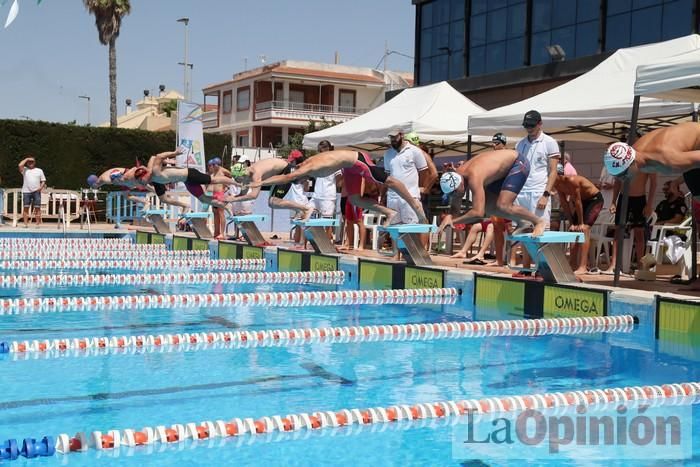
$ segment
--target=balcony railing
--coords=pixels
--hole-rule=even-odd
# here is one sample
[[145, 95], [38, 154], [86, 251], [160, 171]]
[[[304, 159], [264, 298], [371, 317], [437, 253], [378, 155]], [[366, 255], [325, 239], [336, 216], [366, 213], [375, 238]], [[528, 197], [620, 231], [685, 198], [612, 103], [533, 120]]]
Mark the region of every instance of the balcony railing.
[[255, 113], [256, 119], [274, 118], [278, 117], [285, 118], [294, 118], [314, 120], [329, 119], [340, 121], [345, 121], [353, 118], [370, 110], [365, 108], [305, 103], [289, 101], [268, 101], [256, 104]]

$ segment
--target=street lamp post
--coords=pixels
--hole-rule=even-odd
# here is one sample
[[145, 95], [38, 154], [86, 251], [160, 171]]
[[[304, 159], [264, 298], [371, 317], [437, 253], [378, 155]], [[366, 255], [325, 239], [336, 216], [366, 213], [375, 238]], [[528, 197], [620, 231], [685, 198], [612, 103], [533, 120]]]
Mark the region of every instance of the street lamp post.
[[89, 127], [91, 123], [90, 114], [90, 103], [91, 99], [90, 96], [82, 95], [77, 97], [84, 99], [87, 101], [87, 124]]
[[189, 18], [184, 17], [177, 20], [177, 22], [183, 23], [185, 27], [185, 33], [184, 56], [184, 62], [180, 62], [184, 70], [184, 86], [183, 84], [184, 91], [183, 96], [185, 100], [191, 100], [190, 91], [190, 87], [188, 77], [188, 67], [190, 67], [188, 60], [188, 30]]

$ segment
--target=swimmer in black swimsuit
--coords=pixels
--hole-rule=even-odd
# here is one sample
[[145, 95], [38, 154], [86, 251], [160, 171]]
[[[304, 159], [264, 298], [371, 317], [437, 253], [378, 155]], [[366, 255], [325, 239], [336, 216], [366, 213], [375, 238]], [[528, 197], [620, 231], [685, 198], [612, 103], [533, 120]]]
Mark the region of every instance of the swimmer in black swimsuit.
[[472, 208], [464, 214], [454, 219], [450, 215], [446, 216], [439, 228], [440, 232], [448, 225], [465, 223], [469, 224], [492, 216], [496, 216], [509, 219], [521, 224], [523, 220], [532, 223], [534, 227], [532, 235], [538, 236], [542, 235], [546, 226], [544, 220], [522, 207], [514, 204], [516, 198], [528, 177], [530, 170], [530, 165], [526, 158], [518, 155], [517, 151], [511, 150], [499, 150], [485, 152], [476, 156], [460, 165], [455, 172], [446, 172], [441, 179], [441, 186], [444, 192], [456, 196], [462, 196], [467, 188], [472, 192]]

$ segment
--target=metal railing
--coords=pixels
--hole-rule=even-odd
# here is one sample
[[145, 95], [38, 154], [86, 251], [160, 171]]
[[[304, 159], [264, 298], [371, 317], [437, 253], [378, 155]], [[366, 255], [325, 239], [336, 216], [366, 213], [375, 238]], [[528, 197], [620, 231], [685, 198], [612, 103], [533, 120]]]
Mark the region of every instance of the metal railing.
[[289, 110], [316, 113], [343, 114], [347, 114], [358, 115], [367, 112], [368, 109], [348, 106], [339, 106], [288, 101], [269, 101], [256, 104], [255, 112], [259, 112], [273, 110]]
[[[81, 196], [80, 192], [71, 190], [47, 188], [41, 194], [41, 202], [40, 209], [42, 220], [47, 219], [60, 221], [67, 228], [71, 222], [80, 218], [81, 200]], [[0, 196], [0, 202], [2, 203], [1, 216], [12, 221], [12, 226], [16, 227], [18, 223], [22, 218], [23, 207], [22, 192], [21, 188], [4, 189], [3, 196]], [[30, 217], [34, 213], [30, 211]]]

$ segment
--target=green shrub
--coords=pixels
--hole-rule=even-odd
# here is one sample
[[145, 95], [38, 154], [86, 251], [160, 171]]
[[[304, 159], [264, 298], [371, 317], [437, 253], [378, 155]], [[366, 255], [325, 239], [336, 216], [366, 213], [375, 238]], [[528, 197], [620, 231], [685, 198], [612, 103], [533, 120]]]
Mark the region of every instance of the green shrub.
[[[47, 186], [56, 188], [75, 189], [86, 186], [86, 179], [89, 174], [99, 174], [111, 167], [132, 167], [138, 158], [144, 164], [152, 154], [175, 149], [176, 143], [175, 132], [154, 132], [113, 128], [88, 127], [36, 121], [14, 120], [0, 120], [0, 175], [3, 187], [10, 188], [22, 187], [22, 177], [17, 168], [17, 163], [30, 154], [37, 158], [37, 167], [43, 169], [47, 179]], [[221, 155], [224, 147], [230, 143], [230, 136], [205, 134], [204, 139], [207, 158]]]

